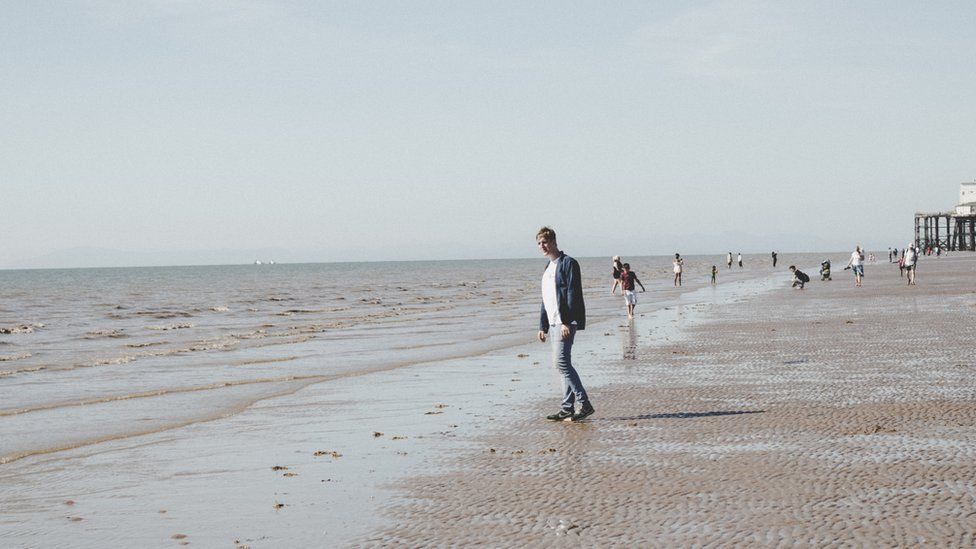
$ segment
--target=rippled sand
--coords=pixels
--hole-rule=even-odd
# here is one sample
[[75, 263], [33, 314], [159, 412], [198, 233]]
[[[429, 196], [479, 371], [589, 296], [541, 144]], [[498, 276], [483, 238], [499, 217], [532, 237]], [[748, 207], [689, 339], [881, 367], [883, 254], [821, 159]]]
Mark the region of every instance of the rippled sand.
[[[707, 321], [686, 326], [687, 339], [667, 340], [651, 331], [650, 320], [639, 318], [633, 329], [616, 326], [610, 336], [587, 331], [585, 338], [607, 337], [608, 348], [624, 357], [611, 366], [611, 383], [590, 391], [598, 411], [592, 420], [579, 424], [549, 422], [541, 418], [556, 407], [556, 399], [526, 410], [521, 420], [473, 440], [473, 450], [458, 454], [446, 472], [411, 478], [397, 486], [401, 494], [387, 510], [390, 526], [362, 539], [363, 545], [648, 546], [914, 546], [919, 545], [972, 547], [976, 542], [976, 373], [972, 349], [976, 334], [976, 259], [969, 253], [923, 260], [916, 287], [907, 287], [894, 265], [869, 263], [863, 288], [855, 288], [848, 272], [838, 271], [832, 282], [813, 281], [802, 291], [785, 288], [755, 299], [695, 311]], [[671, 309], [671, 321], [680, 326], [687, 311]]]

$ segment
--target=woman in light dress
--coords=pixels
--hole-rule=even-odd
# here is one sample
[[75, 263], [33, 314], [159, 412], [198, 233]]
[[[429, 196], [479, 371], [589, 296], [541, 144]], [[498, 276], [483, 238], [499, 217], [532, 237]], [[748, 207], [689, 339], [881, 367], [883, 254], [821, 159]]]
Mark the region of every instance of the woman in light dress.
[[674, 286], [681, 286], [681, 280], [683, 268], [683, 260], [677, 252], [673, 261], [674, 281]]

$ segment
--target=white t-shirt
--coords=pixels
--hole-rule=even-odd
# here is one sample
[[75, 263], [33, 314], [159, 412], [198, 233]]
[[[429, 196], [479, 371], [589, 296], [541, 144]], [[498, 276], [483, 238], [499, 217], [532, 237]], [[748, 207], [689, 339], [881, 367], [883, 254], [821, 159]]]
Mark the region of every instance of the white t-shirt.
[[543, 303], [548, 316], [550, 326], [558, 326], [560, 323], [560, 318], [556, 290], [556, 279], [557, 261], [551, 261], [542, 277], [541, 284]]
[[851, 265], [854, 266], [858, 266], [862, 265], [862, 261], [860, 253], [861, 252], [855, 251], [852, 253], [851, 260]]
[[904, 265], [909, 266], [914, 266], [917, 260], [917, 255], [915, 249], [909, 248], [905, 253], [905, 258]]

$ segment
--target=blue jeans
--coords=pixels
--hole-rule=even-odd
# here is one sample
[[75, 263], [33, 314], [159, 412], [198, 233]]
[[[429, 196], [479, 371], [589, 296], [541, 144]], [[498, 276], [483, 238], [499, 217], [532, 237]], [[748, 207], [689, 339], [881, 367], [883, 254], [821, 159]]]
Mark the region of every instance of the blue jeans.
[[588, 397], [576, 370], [572, 365], [571, 352], [577, 330], [575, 326], [571, 326], [569, 337], [561, 339], [561, 327], [555, 325], [549, 332], [552, 344], [554, 366], [563, 377], [564, 397], [560, 408], [565, 411], [574, 411], [574, 404], [577, 400], [581, 405], [588, 403]]

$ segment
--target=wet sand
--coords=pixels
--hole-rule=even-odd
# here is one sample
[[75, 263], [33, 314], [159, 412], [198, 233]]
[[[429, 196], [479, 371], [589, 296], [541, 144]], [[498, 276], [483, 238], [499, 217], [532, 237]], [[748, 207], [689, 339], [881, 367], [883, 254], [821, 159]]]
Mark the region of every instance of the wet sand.
[[592, 323], [576, 342], [575, 357], [599, 411], [591, 420], [578, 425], [543, 420], [557, 406], [560, 390], [546, 344], [530, 343], [500, 350], [332, 380], [253, 404], [245, 411], [175, 429], [26, 458], [0, 466], [0, 547], [202, 546], [259, 547], [390, 545], [737, 545], [822, 545], [832, 541], [874, 545], [972, 545], [974, 529], [974, 369], [970, 347], [974, 332], [976, 255], [924, 261], [917, 288], [905, 288], [894, 266], [869, 264], [864, 288], [854, 289], [849, 273], [839, 272], [832, 283], [812, 282], [805, 291], [790, 290], [787, 272], [725, 273], [716, 289], [696, 283], [682, 293], [644, 294], [633, 329], [621, 319]]
[[[535, 414], [532, 408], [560, 393], [560, 380], [549, 364], [549, 346], [535, 342], [536, 307], [511, 321], [525, 328], [523, 344], [480, 353], [476, 345], [487, 334], [441, 334], [437, 337], [475, 338], [470, 355], [338, 377], [256, 402], [245, 409], [215, 414], [210, 420], [50, 453], [30, 455], [0, 466], [0, 547], [99, 547], [120, 546], [171, 547], [175, 545], [249, 547], [343, 546], [357, 543], [391, 524], [384, 511], [402, 492], [402, 478], [456, 470], [456, 457], [481, 452], [480, 434], [502, 431]], [[730, 274], [723, 285], [713, 289], [699, 281], [684, 288], [644, 294], [646, 301], [638, 310], [655, 329], [655, 338], [674, 340], [703, 307], [697, 303], [747, 299], [771, 288], [767, 269]], [[639, 340], [617, 329], [617, 316], [601, 321], [596, 313], [575, 352], [587, 364], [586, 381], [593, 389], [607, 384], [621, 350], [632, 354]], [[593, 293], [589, 306], [596, 310], [623, 311], [621, 298]], [[152, 424], [162, 414], [178, 412], [179, 406], [145, 410], [136, 416], [139, 425]], [[682, 306], [681, 322], [673, 323], [672, 315], [677, 304]], [[52, 420], [44, 428], [70, 429]]]
[[[599, 346], [576, 354], [584, 380], [606, 376], [590, 390], [598, 413], [582, 424], [548, 422], [542, 417], [556, 408], [558, 398], [540, 399], [505, 426], [476, 437], [440, 471], [393, 484], [397, 494], [386, 510], [387, 526], [359, 540], [361, 545], [624, 546], [973, 546], [976, 542], [976, 369], [972, 347], [976, 337], [976, 255], [958, 253], [948, 258], [923, 258], [916, 287], [907, 287], [896, 266], [881, 262], [867, 265], [864, 286], [856, 289], [849, 271], [835, 270], [833, 282], [813, 280], [804, 291], [790, 289], [784, 267], [782, 289], [734, 303], [674, 307], [602, 333], [587, 330], [581, 339]], [[680, 337], [664, 336], [661, 326], [681, 326]], [[616, 355], [613, 361], [598, 361], [600, 352]]]

